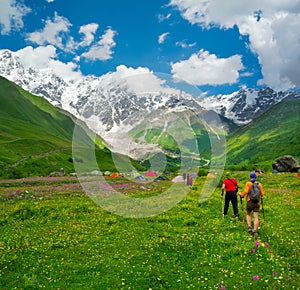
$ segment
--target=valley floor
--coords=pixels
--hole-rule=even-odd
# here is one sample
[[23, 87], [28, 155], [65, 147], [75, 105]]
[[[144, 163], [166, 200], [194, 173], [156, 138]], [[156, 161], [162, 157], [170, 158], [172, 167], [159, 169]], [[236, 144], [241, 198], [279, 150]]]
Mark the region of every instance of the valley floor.
[[[220, 187], [216, 188], [212, 196], [205, 202], [199, 204], [199, 196], [206, 177], [197, 177], [188, 195], [171, 209], [155, 216], [140, 218], [128, 218], [109, 213], [94, 202], [82, 188], [76, 177], [44, 178], [36, 178], [0, 181], [0, 289], [9, 289], [178, 289], [300, 289], [299, 257], [300, 241], [299, 232], [300, 179], [293, 173], [284, 174], [265, 174], [259, 177], [264, 187], [266, 195], [264, 201], [264, 219], [261, 211], [258, 241], [247, 233], [246, 226], [243, 221], [232, 218], [232, 207], [227, 218], [222, 217], [222, 200]], [[161, 194], [173, 184], [169, 181], [138, 183], [118, 178], [107, 182], [116, 190], [125, 195], [140, 198], [147, 198]], [[248, 177], [249, 172], [234, 172], [234, 176], [242, 188]], [[239, 204], [240, 215], [244, 211]]]

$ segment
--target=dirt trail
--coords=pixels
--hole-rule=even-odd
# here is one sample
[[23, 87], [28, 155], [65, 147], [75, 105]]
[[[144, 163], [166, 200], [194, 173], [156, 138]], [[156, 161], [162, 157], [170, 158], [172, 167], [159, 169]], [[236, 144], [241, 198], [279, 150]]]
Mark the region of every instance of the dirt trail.
[[65, 148], [52, 150], [47, 152], [42, 153], [30, 156], [22, 158], [11, 165], [9, 167], [13, 168], [17, 166], [22, 162], [29, 159], [30, 158], [36, 158], [49, 155], [55, 153], [62, 151], [68, 150], [72, 148], [71, 147], [67, 147]]

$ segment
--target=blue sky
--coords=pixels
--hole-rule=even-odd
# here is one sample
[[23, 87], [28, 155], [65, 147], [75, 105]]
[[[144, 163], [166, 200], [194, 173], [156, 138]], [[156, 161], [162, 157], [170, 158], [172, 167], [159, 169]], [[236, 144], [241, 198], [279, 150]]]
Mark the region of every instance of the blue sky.
[[138, 70], [169, 74], [198, 87], [209, 95], [221, 93], [230, 93], [244, 86], [255, 88], [269, 86], [275, 90], [300, 89], [300, 0], [271, 0], [267, 1], [255, 0], [244, 1], [238, 0], [209, 0], [205, 1], [193, 0], [165, 0], [161, 1], [145, 0], [88, 0], [82, 1], [72, 0], [17, 0], [0, 0], [0, 49], [9, 49], [17, 53], [27, 66], [50, 67], [56, 74], [69, 79], [73, 79], [92, 74], [97, 76], [121, 70], [124, 75], [127, 71]]

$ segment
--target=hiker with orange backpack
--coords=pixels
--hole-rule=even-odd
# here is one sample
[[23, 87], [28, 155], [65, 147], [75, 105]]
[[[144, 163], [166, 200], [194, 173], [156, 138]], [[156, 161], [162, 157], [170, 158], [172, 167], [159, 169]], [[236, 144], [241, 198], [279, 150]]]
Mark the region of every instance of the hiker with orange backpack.
[[[246, 194], [247, 196], [246, 213], [247, 222], [248, 226], [248, 231], [249, 233], [254, 235], [257, 233], [258, 229], [259, 220], [258, 218], [260, 206], [260, 200], [263, 198], [264, 194], [263, 188], [261, 183], [257, 182], [256, 178], [256, 174], [252, 171], [250, 174], [250, 181], [247, 182], [244, 191], [239, 193], [240, 197], [243, 198]], [[251, 213], [253, 210], [254, 222], [254, 227], [252, 231], [251, 218]]]

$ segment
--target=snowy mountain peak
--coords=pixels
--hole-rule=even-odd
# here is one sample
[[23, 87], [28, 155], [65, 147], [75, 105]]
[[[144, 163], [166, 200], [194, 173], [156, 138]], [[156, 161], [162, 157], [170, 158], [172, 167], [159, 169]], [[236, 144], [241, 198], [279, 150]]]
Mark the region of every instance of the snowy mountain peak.
[[31, 67], [26, 61], [22, 61], [16, 53], [8, 50], [0, 50], [0, 75], [14, 82], [31, 93], [46, 98], [50, 103], [67, 111], [86, 122], [89, 127], [109, 142], [113, 148], [114, 142], [118, 142], [115, 137], [117, 133], [127, 132], [134, 127], [138, 116], [157, 110], [172, 111], [176, 112], [187, 110], [197, 111], [205, 109], [214, 111], [240, 125], [247, 123], [264, 112], [275, 104], [286, 98], [300, 98], [300, 94], [295, 92], [277, 92], [268, 87], [260, 90], [244, 88], [237, 92], [227, 95], [220, 95], [204, 98], [200, 96], [193, 96], [184, 89], [180, 89], [180, 85], [169, 86], [170, 80], [159, 77], [146, 68], [129, 68], [123, 65], [117, 67], [115, 72], [108, 73], [99, 77], [91, 76], [86, 76], [71, 80], [62, 78], [53, 73], [52, 69]]
[[0, 50], [0, 75], [14, 82], [26, 90], [33, 94], [41, 96], [45, 98], [49, 101], [54, 105], [60, 107], [61, 97], [65, 89], [68, 85], [65, 81], [54, 74], [51, 69], [47, 68], [40, 69], [33, 67], [24, 65], [21, 60], [16, 53], [12, 52], [8, 50]]
[[270, 88], [267, 87], [260, 90], [256, 90], [248, 88], [244, 88], [232, 94], [228, 95], [222, 95], [214, 96], [203, 99], [200, 100], [200, 103], [204, 108], [213, 110], [227, 118], [233, 120], [237, 124], [242, 125], [248, 123], [253, 119], [264, 113], [267, 110], [279, 102], [287, 98], [300, 98], [300, 94], [296, 92], [292, 91], [284, 92], [277, 92]]

